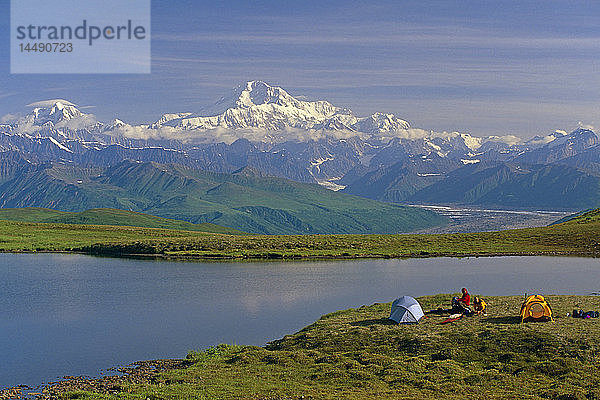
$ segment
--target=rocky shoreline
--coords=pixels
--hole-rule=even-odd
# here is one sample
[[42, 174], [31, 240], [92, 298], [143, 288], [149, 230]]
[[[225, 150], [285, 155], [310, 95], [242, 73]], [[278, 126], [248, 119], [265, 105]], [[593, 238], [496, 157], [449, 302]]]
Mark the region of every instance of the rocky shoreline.
[[49, 400], [58, 399], [60, 393], [82, 391], [87, 391], [105, 394], [115, 394], [123, 391], [125, 385], [132, 384], [150, 384], [156, 382], [156, 376], [163, 372], [175, 369], [184, 369], [193, 363], [184, 359], [160, 359], [158, 360], [141, 361], [125, 366], [109, 370], [120, 374], [111, 375], [95, 378], [83, 376], [65, 376], [59, 381], [47, 383], [35, 388], [22, 385], [0, 390], [0, 400], [27, 399]]

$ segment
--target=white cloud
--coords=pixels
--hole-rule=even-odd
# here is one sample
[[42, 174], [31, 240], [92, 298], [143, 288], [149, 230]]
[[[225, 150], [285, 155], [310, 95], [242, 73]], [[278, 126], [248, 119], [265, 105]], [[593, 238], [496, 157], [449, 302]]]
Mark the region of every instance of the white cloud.
[[19, 115], [13, 114], [6, 114], [0, 118], [0, 123], [8, 124], [16, 122], [20, 117]]
[[273, 29], [269, 32], [247, 32], [199, 34], [194, 35], [187, 33], [153, 33], [153, 40], [182, 43], [214, 43], [223, 42], [266, 45], [297, 45], [308, 46], [341, 45], [371, 46], [376, 45], [412, 46], [443, 48], [463, 47], [474, 48], [498, 48], [543, 49], [598, 49], [599, 36], [574, 37], [565, 35], [559, 36], [526, 35], [483, 28], [442, 24], [436, 25], [409, 23], [398, 24], [380, 21], [376, 24], [331, 24], [319, 27], [319, 34], [307, 29], [297, 28], [294, 32], [292, 23], [283, 28], [283, 22], [280, 18], [282, 29]]
[[77, 105], [67, 100], [61, 99], [52, 99], [50, 100], [40, 101], [32, 103], [27, 105], [27, 107], [28, 107], [46, 108], [54, 106], [57, 102], [63, 103], [61, 104], [69, 106], [77, 107]]
[[65, 128], [73, 130], [85, 129], [98, 123], [97, 118], [92, 114], [85, 114], [78, 117], [76, 117], [57, 123], [56, 126], [58, 128]]
[[521, 144], [523, 141], [523, 139], [513, 135], [505, 135], [501, 136], [490, 136], [486, 138], [487, 141], [494, 142], [504, 143], [512, 146], [513, 145]]

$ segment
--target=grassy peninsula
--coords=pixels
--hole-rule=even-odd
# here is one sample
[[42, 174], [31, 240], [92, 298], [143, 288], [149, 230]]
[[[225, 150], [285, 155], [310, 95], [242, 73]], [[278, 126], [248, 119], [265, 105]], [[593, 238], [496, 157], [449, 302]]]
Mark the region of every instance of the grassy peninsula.
[[460, 256], [511, 255], [567, 255], [600, 256], [600, 210], [593, 210], [569, 221], [547, 227], [509, 230], [493, 232], [457, 234], [336, 235], [234, 235], [216, 226], [211, 227], [215, 231], [224, 233], [210, 233], [188, 230], [145, 227], [101, 225], [81, 225], [50, 222], [40, 223], [0, 220], [0, 251], [8, 252], [57, 251], [116, 256], [136, 255], [198, 259], [268, 259], [401, 257]]
[[[82, 399], [392, 399], [600, 399], [600, 319], [581, 320], [565, 316], [571, 309], [600, 310], [600, 296], [546, 296], [556, 317], [554, 322], [521, 324], [518, 315], [523, 296], [484, 297], [488, 303], [488, 316], [467, 317], [450, 324], [439, 324], [447, 317], [431, 313], [417, 325], [399, 326], [388, 321], [390, 304], [375, 304], [329, 314], [300, 331], [268, 344], [264, 347], [220, 345], [201, 352], [192, 352], [173, 369], [148, 375], [145, 379], [124, 377], [105, 385], [93, 380], [73, 380], [45, 390], [45, 398]], [[447, 307], [450, 294], [418, 298], [424, 310]]]

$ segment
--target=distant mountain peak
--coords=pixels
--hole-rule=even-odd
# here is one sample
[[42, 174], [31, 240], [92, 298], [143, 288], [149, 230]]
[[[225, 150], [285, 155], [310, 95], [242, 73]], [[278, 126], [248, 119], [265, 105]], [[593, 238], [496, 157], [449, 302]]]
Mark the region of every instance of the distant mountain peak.
[[283, 106], [292, 104], [296, 99], [288, 93], [283, 88], [276, 86], [272, 86], [260, 80], [253, 80], [237, 86], [233, 91], [231, 95], [221, 98], [216, 104], [226, 105], [229, 108], [248, 108], [268, 104], [275, 104]]
[[405, 136], [410, 124], [390, 113], [377, 113], [364, 117], [356, 117], [350, 109], [338, 107], [325, 100], [307, 101], [294, 97], [281, 87], [271, 85], [259, 80], [252, 80], [239, 85], [227, 96], [223, 97], [213, 105], [205, 108], [195, 115], [165, 115], [150, 128], [158, 128], [165, 126], [186, 130], [228, 130], [233, 138], [248, 138], [255, 141], [290, 140], [307, 141], [326, 134], [341, 132], [345, 135], [365, 134], [369, 136], [382, 136], [386, 137]]
[[571, 132], [570, 136], [584, 135], [588, 135], [592, 134], [595, 135], [594, 131], [589, 127], [585, 126], [587, 127], [580, 127], [575, 130], [572, 132]]
[[232, 175], [238, 176], [255, 177], [266, 177], [270, 176], [253, 167], [249, 166], [245, 166], [233, 172]]
[[[229, 110], [241, 112], [253, 112], [261, 114], [280, 113], [297, 109], [301, 112], [309, 112], [313, 117], [318, 118], [331, 117], [339, 109], [326, 101], [306, 101], [298, 100], [281, 87], [269, 85], [263, 81], [257, 80], [252, 80], [235, 87], [230, 94], [219, 99], [216, 103], [211, 106], [203, 108], [197, 115], [199, 117], [214, 117], [227, 113]], [[287, 110], [282, 108], [290, 108]]]
[[34, 125], [44, 125], [49, 123], [56, 124], [63, 121], [67, 121], [80, 116], [84, 115], [77, 107], [74, 103], [63, 99], [54, 99], [52, 100], [48, 100], [36, 102], [28, 105], [28, 107], [33, 107], [31, 114]]
[[250, 107], [263, 104], [277, 104], [282, 105], [291, 100], [291, 96], [286, 91], [279, 87], [271, 86], [262, 81], [255, 80], [247, 82], [245, 88], [241, 92], [237, 99], [236, 105], [239, 107]]
[[555, 130], [554, 132], [548, 135], [544, 136], [537, 135], [525, 142], [528, 145], [536, 146], [540, 146], [548, 144], [556, 140], [569, 135], [566, 131], [562, 130]]
[[121, 128], [123, 128], [127, 126], [127, 124], [123, 121], [117, 118], [115, 118], [106, 128], [106, 129], [111, 130]]

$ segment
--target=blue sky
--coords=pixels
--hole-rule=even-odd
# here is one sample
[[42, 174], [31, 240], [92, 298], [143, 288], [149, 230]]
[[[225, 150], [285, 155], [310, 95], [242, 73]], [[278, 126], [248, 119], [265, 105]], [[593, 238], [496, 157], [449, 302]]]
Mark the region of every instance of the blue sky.
[[[0, 98], [0, 115], [26, 112], [25, 105], [39, 100], [64, 98], [83, 106], [104, 121], [117, 117], [131, 123], [151, 122], [166, 112], [196, 111], [227, 93], [229, 89], [247, 80], [258, 79], [283, 87], [293, 94], [308, 99], [325, 99], [363, 115], [376, 111], [391, 112], [407, 120], [415, 127], [436, 130], [459, 130], [477, 135], [510, 134], [526, 137], [559, 129], [573, 129], [579, 123], [600, 125], [600, 4], [592, 1], [434, 1], [402, 2], [304, 1], [300, 2], [280, 1], [166, 1], [152, 0], [152, 75], [9, 75], [9, 12], [0, 12]], [[8, 11], [8, 0], [0, 0], [2, 7]]]

